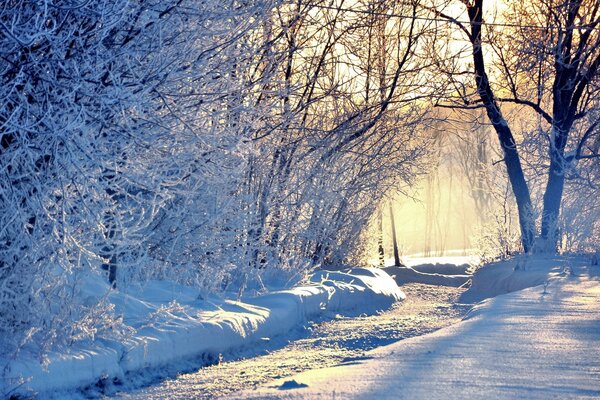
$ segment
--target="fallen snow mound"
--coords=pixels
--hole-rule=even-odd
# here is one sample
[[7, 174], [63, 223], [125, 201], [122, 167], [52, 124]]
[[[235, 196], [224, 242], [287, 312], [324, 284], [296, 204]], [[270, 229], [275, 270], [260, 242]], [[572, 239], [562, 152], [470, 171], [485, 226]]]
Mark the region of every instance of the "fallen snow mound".
[[448, 275], [471, 275], [472, 266], [468, 263], [456, 265], [458, 264], [444, 263], [426, 263], [410, 266], [415, 270], [421, 273], [437, 274]]
[[[409, 283], [417, 283], [442, 286], [448, 286], [459, 287], [465, 284], [471, 277], [471, 275], [460, 274], [448, 275], [450, 274], [433, 273], [419, 272], [418, 266], [412, 267], [400, 267], [392, 266], [383, 268], [383, 270], [393, 277], [395, 281], [398, 285]], [[429, 264], [435, 267], [437, 265]], [[434, 270], [433, 268], [429, 268], [430, 270]]]
[[532, 255], [521, 255], [510, 259], [489, 264], [477, 270], [473, 276], [470, 288], [461, 297], [461, 301], [465, 303], [477, 302], [484, 299], [548, 283], [556, 278], [574, 274], [575, 269], [589, 263], [586, 258], [574, 256]]
[[[340, 313], [370, 313], [390, 307], [393, 303], [404, 299], [405, 295], [387, 273], [379, 269], [359, 268], [345, 271], [319, 271], [312, 275], [306, 285], [276, 292], [238, 302], [229, 300], [209, 301], [201, 299], [195, 289], [164, 282], [152, 282], [137, 293], [124, 294], [117, 291], [110, 292], [109, 298], [126, 324], [136, 331], [127, 343], [103, 341], [79, 344], [67, 351], [49, 354], [47, 368], [42, 367], [40, 360], [22, 355], [16, 360], [7, 360], [0, 356], [0, 363], [4, 366], [0, 389], [2, 395], [21, 394], [28, 396], [85, 387], [97, 383], [126, 381], [126, 373], [155, 369], [191, 359], [214, 359], [223, 353], [233, 353], [236, 349], [261, 343], [264, 339], [284, 334], [311, 319], [324, 318]], [[93, 291], [97, 292], [99, 279], [95, 280]]]

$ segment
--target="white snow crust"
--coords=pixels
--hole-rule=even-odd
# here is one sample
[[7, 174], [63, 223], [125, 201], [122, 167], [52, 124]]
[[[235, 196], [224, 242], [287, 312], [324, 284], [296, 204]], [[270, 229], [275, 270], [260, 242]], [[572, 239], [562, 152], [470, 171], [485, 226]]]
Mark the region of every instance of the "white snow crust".
[[[153, 369], [195, 358], [218, 358], [219, 354], [250, 346], [259, 346], [264, 339], [283, 334], [311, 319], [323, 318], [346, 312], [370, 313], [387, 308], [397, 301], [403, 300], [405, 296], [388, 274], [381, 270], [369, 268], [359, 268], [346, 271], [319, 271], [312, 275], [306, 285], [283, 290], [244, 300], [244, 302], [214, 299], [210, 301], [199, 299], [197, 290], [167, 282], [151, 282], [138, 292], [126, 294], [114, 291], [108, 297], [126, 324], [136, 331], [127, 343], [100, 341], [78, 344], [68, 353], [52, 353], [45, 368], [39, 360], [24, 356], [14, 360], [1, 360], [5, 366], [2, 393], [38, 394], [44, 397], [54, 392], [68, 391], [94, 384], [100, 380], [125, 379], [126, 373]], [[103, 292], [95, 279], [82, 292], [92, 296]]]
[[[285, 378], [253, 391], [237, 394], [234, 398], [331, 399], [463, 399], [467, 398], [496, 399], [600, 398], [600, 287], [598, 267], [587, 267], [584, 260], [565, 257], [522, 257], [482, 268], [476, 276], [470, 296], [520, 289], [528, 284], [544, 284], [479, 302], [461, 323], [427, 335], [406, 340], [369, 352], [364, 359], [331, 368], [311, 371]], [[283, 386], [287, 380], [298, 384], [293, 388]]]
[[[397, 284], [400, 285], [407, 283], [419, 283], [433, 285], [459, 287], [466, 284], [471, 279], [471, 275], [459, 274], [446, 274], [434, 272], [433, 273], [425, 272], [421, 272], [415, 267], [402, 267], [390, 266], [383, 269], [393, 277]], [[431, 266], [431, 270], [435, 271], [434, 267], [439, 267], [442, 271], [448, 266], [444, 265], [435, 265], [429, 264], [424, 267]], [[463, 269], [456, 267], [457, 272], [459, 272]]]

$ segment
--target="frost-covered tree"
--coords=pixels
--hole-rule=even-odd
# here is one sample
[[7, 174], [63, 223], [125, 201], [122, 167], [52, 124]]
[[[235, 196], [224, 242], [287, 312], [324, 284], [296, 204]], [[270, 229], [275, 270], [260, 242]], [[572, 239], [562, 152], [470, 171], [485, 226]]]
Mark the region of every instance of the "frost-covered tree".
[[262, 0], [229, 3], [193, 0], [86, 2], [16, 0], [0, 5], [0, 93], [5, 104], [0, 111], [0, 313], [0, 348], [11, 356], [26, 348], [43, 355], [49, 348], [87, 339], [128, 334], [109, 301], [109, 293], [153, 279], [170, 280], [198, 287], [199, 294], [260, 284], [262, 275], [285, 270], [292, 274], [321, 264], [346, 261], [355, 252], [360, 233], [387, 191], [410, 181], [427, 146], [419, 123], [427, 113], [418, 90], [426, 78], [419, 74], [428, 59], [419, 53], [419, 44], [430, 27], [413, 18], [393, 21], [385, 16], [388, 11], [415, 14], [417, 5], [388, 0], [358, 2], [352, 10], [315, 1], [277, 2]]
[[[170, 228], [164, 221], [186, 221], [201, 214], [205, 218], [193, 220], [212, 238], [226, 230], [214, 221], [235, 207], [223, 201], [235, 188], [241, 175], [236, 168], [244, 157], [243, 143], [248, 133], [222, 123], [230, 97], [245, 90], [241, 80], [233, 77], [234, 66], [253, 54], [253, 41], [246, 40], [244, 49], [239, 44], [258, 23], [269, 4], [262, 2], [224, 5], [218, 2], [160, 1], [68, 2], [47, 0], [38, 2], [10, 1], [0, 6], [0, 75], [3, 106], [0, 112], [0, 194], [2, 229], [0, 236], [0, 341], [12, 354], [28, 341], [45, 346], [119, 332], [110, 316], [111, 307], [101, 293], [88, 298], [89, 275], [99, 275], [104, 265], [113, 284], [159, 275], [167, 263], [189, 261], [174, 258], [179, 239], [191, 241], [200, 227], [181, 224]], [[189, 276], [198, 277], [203, 266], [194, 257]], [[218, 242], [224, 248], [234, 240]], [[210, 208], [211, 200], [221, 203]]]
[[[560, 210], [565, 191], [566, 182], [581, 175], [580, 171], [584, 170], [599, 157], [596, 144], [599, 133], [596, 115], [598, 82], [600, 62], [600, 37], [597, 30], [600, 19], [600, 5], [595, 1], [556, 1], [552, 0], [514, 1], [507, 3], [507, 11], [494, 21], [486, 21], [483, 0], [460, 1], [466, 11], [466, 21], [444, 12], [442, 7], [435, 9], [435, 17], [449, 21], [469, 42], [470, 63], [467, 69], [462, 68], [459, 62], [446, 63], [446, 70], [454, 80], [455, 93], [461, 104], [454, 107], [484, 109], [497, 134], [503, 153], [507, 174], [517, 203], [524, 251], [554, 251], [560, 238]], [[506, 104], [510, 103], [515, 104], [536, 116], [529, 119], [529, 129], [520, 130], [518, 123], [523, 120], [523, 113], [518, 120], [509, 119]], [[535, 171], [546, 176], [540, 207], [532, 194], [535, 184]], [[536, 212], [540, 208], [540, 231], [536, 231]], [[469, 74], [471, 82], [462, 78]], [[523, 164], [534, 172], [528, 173]], [[537, 154], [530, 150], [537, 146]]]
[[425, 77], [419, 74], [427, 60], [419, 56], [419, 45], [430, 28], [412, 18], [401, 20], [386, 17], [387, 12], [402, 12], [410, 16], [416, 12], [416, 5], [393, 1], [363, 1], [348, 9], [341, 5], [325, 5], [320, 2], [290, 2], [274, 11], [263, 32], [270, 46], [265, 48], [263, 57], [278, 61], [261, 64], [261, 72], [271, 77], [257, 96], [255, 106], [264, 109], [264, 131], [257, 131], [247, 189], [254, 196], [250, 206], [256, 222], [249, 229], [249, 242], [255, 245], [253, 262], [260, 265], [294, 259], [293, 255], [305, 257], [312, 263], [341, 262], [356, 243], [359, 233], [389, 188], [407, 183], [416, 171], [416, 161], [425, 151], [426, 141], [419, 142], [419, 122], [426, 114], [425, 107], [417, 103]]

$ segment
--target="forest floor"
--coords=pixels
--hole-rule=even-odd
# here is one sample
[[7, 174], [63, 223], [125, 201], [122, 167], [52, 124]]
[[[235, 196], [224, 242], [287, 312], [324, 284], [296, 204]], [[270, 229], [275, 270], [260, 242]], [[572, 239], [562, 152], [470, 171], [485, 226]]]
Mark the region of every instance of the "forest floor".
[[391, 309], [372, 316], [341, 317], [307, 326], [281, 338], [275, 338], [262, 346], [260, 353], [250, 350], [243, 354], [226, 357], [220, 363], [172, 378], [133, 392], [116, 394], [122, 399], [207, 399], [227, 396], [238, 391], [255, 387], [276, 379], [308, 370], [327, 367], [364, 358], [367, 351], [404, 339], [429, 333], [460, 321], [471, 305], [457, 304], [459, 296], [465, 289], [417, 284], [405, 284], [400, 287], [407, 295], [404, 301], [396, 303]]

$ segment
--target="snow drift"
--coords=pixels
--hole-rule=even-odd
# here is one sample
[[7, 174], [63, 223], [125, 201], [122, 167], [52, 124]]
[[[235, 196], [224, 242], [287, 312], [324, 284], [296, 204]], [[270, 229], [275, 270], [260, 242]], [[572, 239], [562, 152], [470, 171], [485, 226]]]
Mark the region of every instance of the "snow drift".
[[371, 312], [387, 308], [405, 297], [391, 277], [380, 269], [358, 268], [345, 271], [318, 271], [310, 277], [306, 285], [251, 298], [242, 302], [229, 300], [211, 301], [200, 299], [197, 291], [192, 288], [164, 282], [152, 282], [137, 293], [124, 294], [114, 291], [109, 294], [110, 301], [124, 321], [135, 332], [127, 342], [119, 342], [102, 340], [78, 344], [66, 353], [50, 353], [46, 368], [40, 361], [23, 355], [16, 360], [3, 360], [5, 367], [0, 393], [9, 395], [15, 393], [27, 394], [80, 388], [99, 382], [124, 381], [127, 373], [174, 364], [184, 360], [199, 359], [218, 359], [219, 354], [234, 351], [245, 346], [257, 346], [263, 339], [283, 334], [310, 319], [322, 318], [334, 313]]
[[[383, 268], [389, 275], [393, 276], [397, 284], [400, 285], [407, 283], [418, 283], [434, 285], [460, 287], [466, 283], [472, 276], [463, 273], [467, 268], [444, 264], [440, 265], [428, 264], [427, 265], [410, 267], [400, 267], [394, 266]], [[437, 273], [438, 269], [447, 272], [452, 272], [452, 268], [455, 270], [455, 274], [441, 273]], [[420, 267], [423, 267], [423, 271], [432, 271], [430, 272], [421, 272]]]
[[590, 263], [584, 258], [573, 256], [533, 255], [520, 255], [510, 259], [489, 264], [477, 270], [473, 276], [471, 287], [461, 297], [461, 301], [467, 303], [477, 302], [485, 299], [539, 285], [546, 284], [559, 277], [573, 274], [576, 268]]

